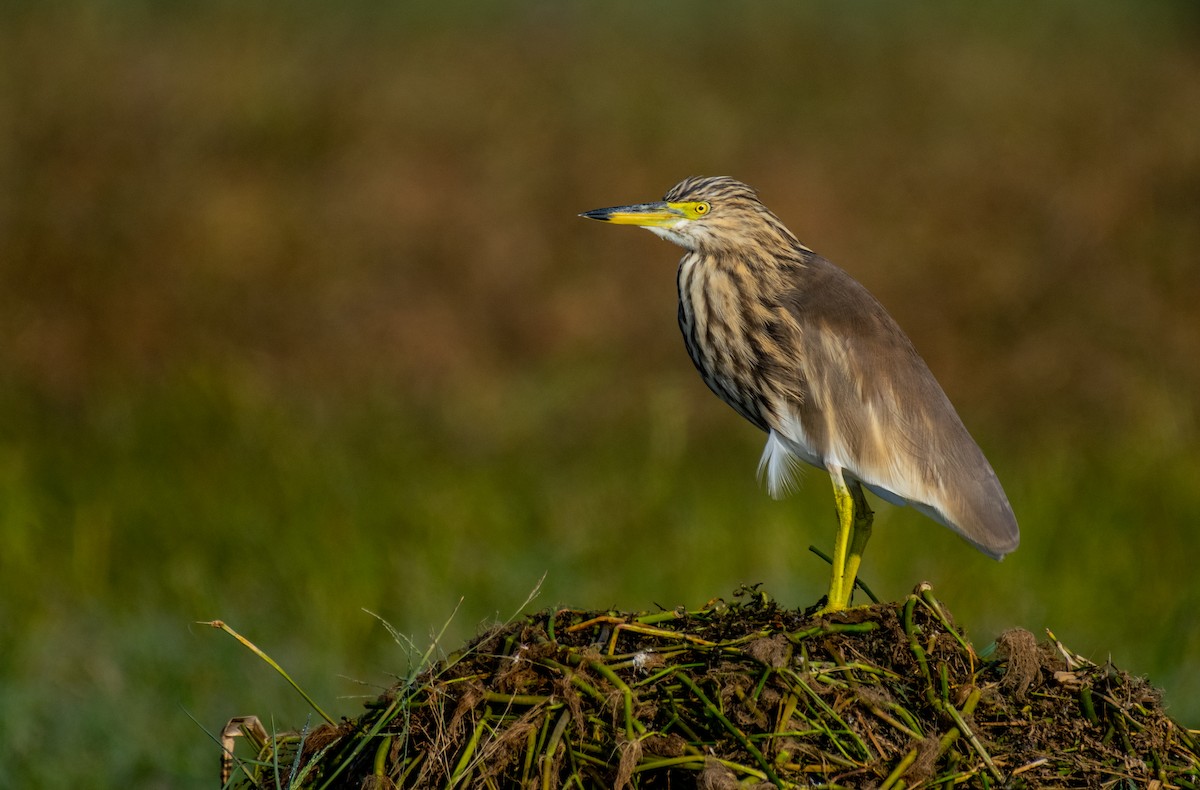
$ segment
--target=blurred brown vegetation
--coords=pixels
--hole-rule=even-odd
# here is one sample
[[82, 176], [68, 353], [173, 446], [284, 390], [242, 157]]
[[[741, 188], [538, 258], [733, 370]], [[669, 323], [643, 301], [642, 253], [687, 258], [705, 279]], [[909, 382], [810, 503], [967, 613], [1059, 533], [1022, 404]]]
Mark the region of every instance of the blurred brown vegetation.
[[[669, 325], [672, 251], [582, 226], [573, 214], [596, 204], [650, 198], [692, 172], [728, 172], [751, 182], [803, 238], [867, 282], [895, 312], [958, 400], [1000, 430], [1142, 425], [1200, 392], [1200, 322], [1196, 321], [1200, 100], [1195, 41], [1171, 36], [1154, 52], [1125, 25], [1164, 26], [1104, 8], [1098, 21], [1060, 8], [1034, 26], [988, 32], [999, 12], [957, 10], [952, 21], [927, 12], [788, 11], [786, 25], [772, 25], [779, 7], [688, 13], [660, 27], [660, 11], [624, 9], [615, 23], [596, 28], [583, 10], [546, 3], [446, 15], [413, 34], [404, 15], [367, 6], [341, 15], [310, 4], [291, 14], [230, 4], [217, 11], [61, 7], [27, 14], [6, 36], [3, 247], [3, 363], [15, 376], [53, 398], [76, 398], [115, 379], [133, 383], [197, 364], [249, 369], [266, 382], [333, 392], [374, 382], [403, 397], [501, 384], [517, 369], [597, 354], [620, 356], [625, 377], [680, 363], [678, 341]], [[930, 23], [968, 28], [963, 37], [925, 32]], [[1085, 34], [1088, 53], [1070, 49]], [[837, 29], [813, 31], [830, 16]]]
[[[0, 472], [8, 546], [0, 567], [19, 589], [1, 608], [22, 628], [50, 627], [66, 641], [76, 620], [150, 608], [129, 641], [247, 602], [257, 621], [305, 615], [279, 628], [328, 662], [297, 648], [294, 660], [339, 668], [367, 636], [315, 638], [329, 620], [374, 605], [427, 624], [465, 589], [516, 604], [546, 566], [554, 595], [608, 596], [568, 602], [590, 606], [722, 593], [729, 571], [720, 547], [700, 566], [681, 558], [705, 540], [744, 543], [728, 521], [767, 518], [764, 534], [789, 540], [743, 559], [774, 579], [801, 565], [804, 544], [829, 538], [795, 523], [822, 523], [806, 504], [767, 512], [751, 482], [759, 438], [699, 384], [675, 329], [674, 249], [644, 233], [588, 225], [574, 215], [588, 208], [656, 198], [686, 174], [730, 174], [751, 183], [801, 239], [867, 284], [907, 329], [997, 467], [1025, 529], [1024, 555], [943, 586], [969, 549], [947, 537], [937, 566], [897, 549], [933, 533], [919, 518], [873, 546], [891, 598], [929, 572], [955, 610], [1033, 629], [1075, 617], [1087, 639], [1142, 633], [1148, 612], [1161, 607], [1162, 631], [1129, 651], [1157, 681], [1195, 691], [1194, 558], [1200, 505], [1200, 318], [1200, 14], [1187, 3], [1010, 5], [508, 3], [292, 4], [17, 3], [0, 13]], [[158, 705], [190, 686], [202, 715], [243, 713], [224, 678], [197, 678], [189, 655], [158, 689]], [[665, 530], [664, 548], [605, 562], [649, 528]], [[0, 650], [0, 670], [15, 685], [37, 661]], [[193, 730], [173, 765], [207, 764], [202, 735]], [[466, 627], [505, 604], [475, 599]], [[126, 776], [162, 778], [138, 756]], [[807, 488], [827, 508], [824, 479], [811, 475]], [[158, 489], [146, 482], [165, 469], [181, 470]], [[149, 643], [136, 649], [150, 663], [163, 659]], [[256, 528], [259, 501], [276, 520]]]

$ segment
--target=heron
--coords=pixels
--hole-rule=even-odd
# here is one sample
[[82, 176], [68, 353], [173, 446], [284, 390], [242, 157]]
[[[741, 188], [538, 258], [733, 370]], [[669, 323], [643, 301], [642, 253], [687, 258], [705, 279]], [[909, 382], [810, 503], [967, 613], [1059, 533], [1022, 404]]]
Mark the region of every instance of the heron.
[[688, 177], [670, 189], [662, 200], [586, 211], [580, 217], [646, 229], [686, 250], [677, 269], [678, 320], [688, 354], [707, 386], [746, 420], [768, 434], [758, 469], [769, 494], [778, 499], [793, 489], [799, 462], [827, 470], [832, 481], [838, 524], [832, 555], [831, 581], [821, 614], [848, 609], [874, 518], [863, 488], [892, 504], [910, 506], [952, 530], [983, 553], [998, 560], [1019, 546], [1018, 524], [999, 479], [911, 340], [875, 297], [845, 271], [805, 246], [744, 182], [723, 177]]

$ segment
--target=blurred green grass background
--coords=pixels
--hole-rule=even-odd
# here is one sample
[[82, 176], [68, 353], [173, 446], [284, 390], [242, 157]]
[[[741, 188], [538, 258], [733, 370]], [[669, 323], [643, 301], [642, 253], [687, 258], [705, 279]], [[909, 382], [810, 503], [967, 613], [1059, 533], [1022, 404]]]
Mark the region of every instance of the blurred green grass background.
[[163, 4], [114, 2], [10, 3], [0, 13], [0, 650], [0, 771], [12, 786], [206, 787], [216, 780], [217, 747], [206, 737], [232, 715], [255, 713], [281, 729], [301, 726], [309, 711], [251, 654], [195, 621], [222, 617], [266, 649], [327, 707], [348, 716], [409, 660], [368, 609], [424, 644], [463, 599], [444, 640], [448, 649], [516, 609], [546, 572], [537, 606], [692, 606], [756, 581], [793, 606], [823, 594], [827, 569], [805, 549], [832, 542], [832, 500], [824, 473], [811, 472], [799, 496], [772, 503], [753, 478], [762, 437], [707, 392], [688, 361], [675, 325], [674, 249], [646, 233], [599, 228], [574, 216], [587, 208], [656, 198], [685, 174], [729, 174], [750, 182], [800, 237], [872, 288], [914, 339], [1003, 479], [1023, 529], [1022, 549], [998, 565], [915, 513], [882, 505], [862, 577], [890, 600], [926, 578], [981, 644], [1007, 627], [1050, 628], [1074, 650], [1151, 677], [1184, 723], [1200, 725], [1199, 453], [1196, 399], [1200, 391], [1200, 17], [1193, 3], [954, 4], [434, 3]]

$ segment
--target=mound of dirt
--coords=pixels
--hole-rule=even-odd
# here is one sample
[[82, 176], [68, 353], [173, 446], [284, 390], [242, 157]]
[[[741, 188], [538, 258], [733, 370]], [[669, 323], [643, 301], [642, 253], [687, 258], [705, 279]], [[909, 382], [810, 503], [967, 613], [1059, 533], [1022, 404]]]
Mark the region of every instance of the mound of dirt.
[[1010, 630], [978, 654], [925, 584], [904, 600], [821, 617], [782, 608], [765, 593], [750, 587], [695, 611], [624, 612], [546, 611], [489, 631], [458, 652], [379, 698], [356, 720], [266, 739], [254, 760], [239, 760], [230, 785], [249, 787], [428, 788], [439, 787], [549, 788], [926, 787], [1198, 787], [1200, 778], [1196, 736], [1164, 715], [1159, 693], [1144, 680], [1074, 655], [1053, 639], [1039, 643], [1029, 631]]

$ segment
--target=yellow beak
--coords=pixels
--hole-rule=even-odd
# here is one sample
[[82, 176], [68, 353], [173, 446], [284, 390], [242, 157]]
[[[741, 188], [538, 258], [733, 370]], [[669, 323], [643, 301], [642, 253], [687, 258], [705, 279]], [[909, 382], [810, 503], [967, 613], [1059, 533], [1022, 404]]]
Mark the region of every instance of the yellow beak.
[[581, 217], [618, 224], [646, 227], [661, 227], [670, 228], [687, 218], [682, 210], [666, 202], [656, 202], [591, 210], [580, 214]]

